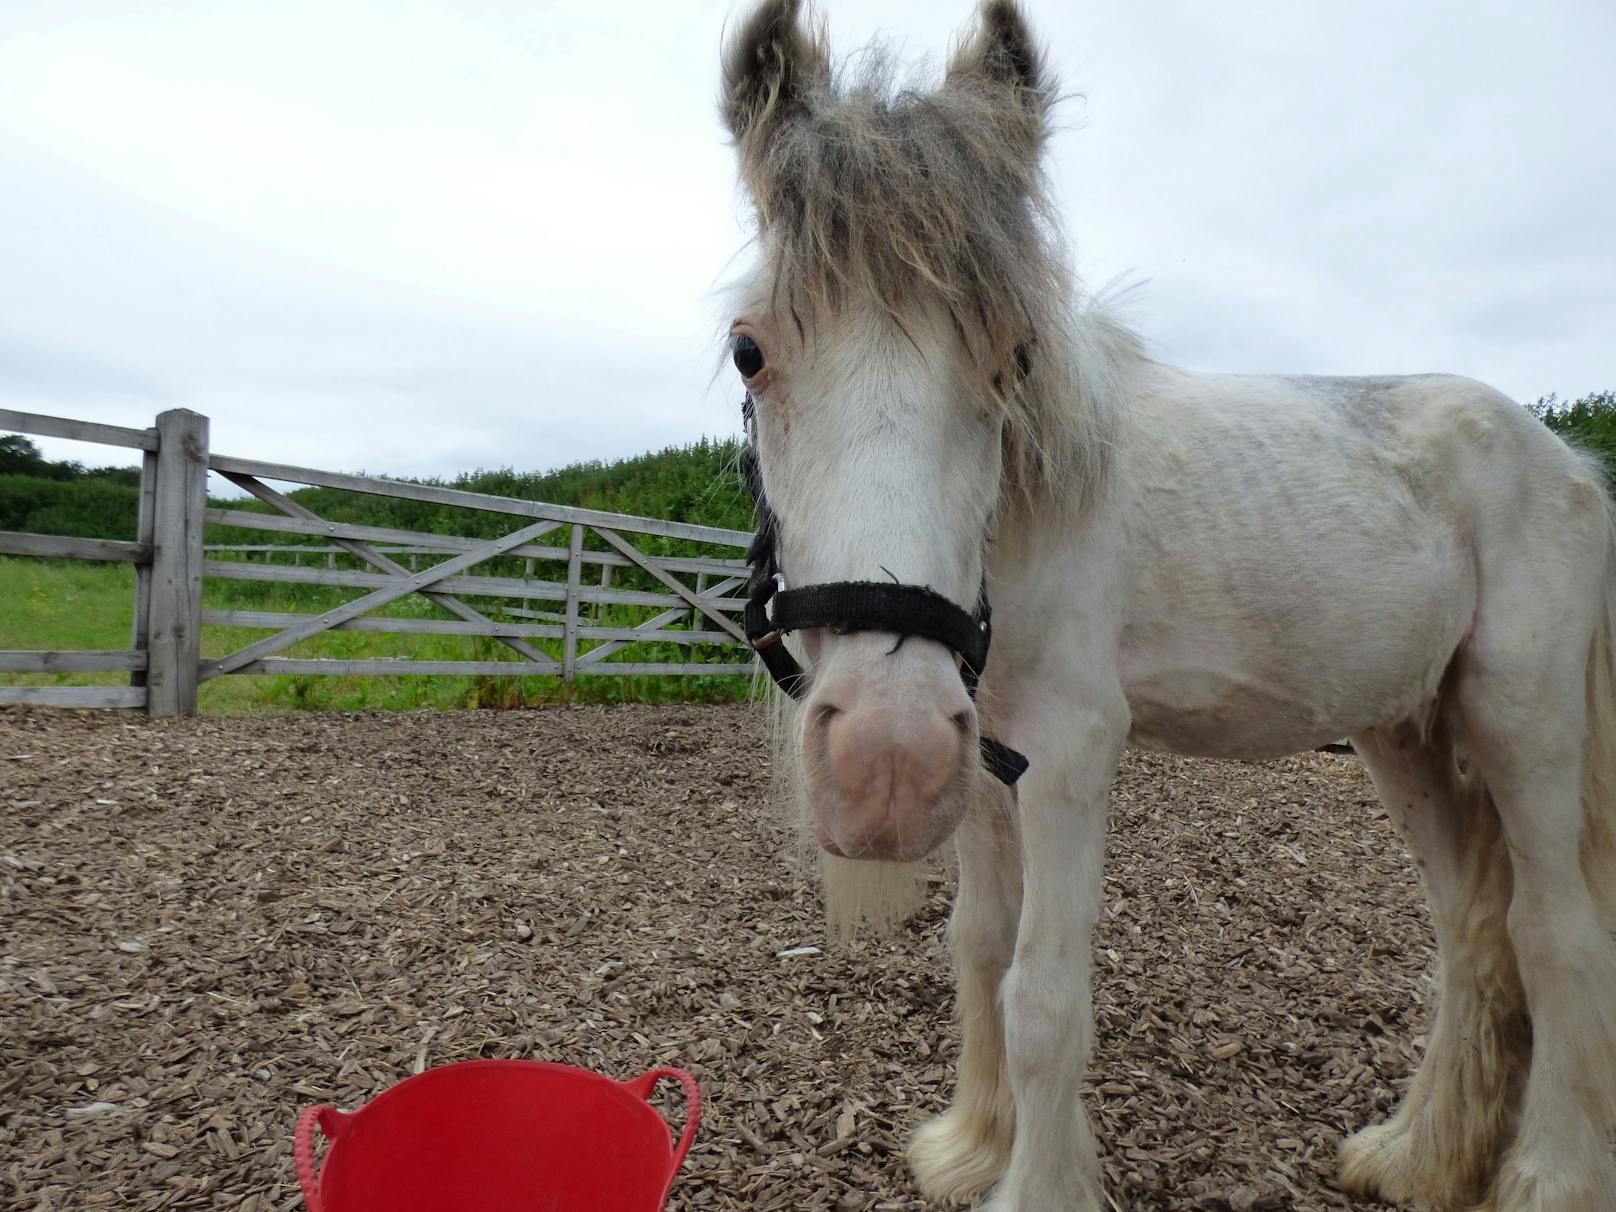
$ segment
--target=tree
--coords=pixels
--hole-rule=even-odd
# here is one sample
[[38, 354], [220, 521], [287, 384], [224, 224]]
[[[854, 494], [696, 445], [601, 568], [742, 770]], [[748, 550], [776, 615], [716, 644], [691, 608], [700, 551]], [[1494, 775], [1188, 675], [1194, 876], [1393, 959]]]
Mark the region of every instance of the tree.
[[20, 434], [2, 434], [0, 438], [0, 475], [9, 474], [39, 475], [47, 465], [38, 446], [32, 441]]
[[1578, 447], [1600, 457], [1609, 472], [1616, 475], [1616, 391], [1608, 390], [1587, 395], [1570, 403], [1562, 403], [1554, 393], [1539, 399], [1527, 408], [1552, 430]]

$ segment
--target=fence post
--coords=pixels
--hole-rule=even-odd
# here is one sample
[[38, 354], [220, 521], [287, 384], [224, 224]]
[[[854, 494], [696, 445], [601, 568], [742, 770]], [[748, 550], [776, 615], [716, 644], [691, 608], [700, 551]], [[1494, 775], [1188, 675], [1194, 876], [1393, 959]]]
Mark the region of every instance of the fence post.
[[196, 712], [200, 654], [200, 628], [204, 524], [209, 435], [209, 419], [190, 410], [176, 408], [157, 417], [158, 446], [152, 509], [153, 558], [148, 609], [148, 713], [153, 716], [191, 715]]
[[578, 635], [578, 611], [581, 571], [581, 557], [584, 535], [584, 525], [575, 522], [571, 527], [564, 626], [563, 683], [570, 686], [574, 681], [576, 666]]
[[[132, 649], [143, 653], [148, 651], [153, 577], [153, 557], [148, 555], [147, 561], [136, 563], [132, 631]], [[146, 449], [143, 453], [139, 489], [136, 541], [147, 545], [149, 551], [154, 547], [154, 510], [157, 476], [157, 453]], [[149, 681], [145, 669], [131, 673], [130, 684], [134, 687], [145, 687]], [[147, 431], [155, 437], [155, 428]]]

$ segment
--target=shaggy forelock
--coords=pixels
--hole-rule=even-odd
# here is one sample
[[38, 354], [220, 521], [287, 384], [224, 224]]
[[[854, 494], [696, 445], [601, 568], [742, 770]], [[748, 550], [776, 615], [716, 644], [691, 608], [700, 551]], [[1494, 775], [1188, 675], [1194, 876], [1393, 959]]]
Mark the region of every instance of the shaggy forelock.
[[930, 301], [941, 303], [967, 351], [985, 397], [1005, 409], [1007, 486], [1027, 497], [1042, 496], [1069, 472], [1086, 472], [1082, 497], [1091, 497], [1103, 472], [1104, 436], [1093, 432], [1097, 418], [1070, 394], [1078, 387], [1070, 378], [1073, 281], [1039, 163], [1049, 114], [1044, 93], [1034, 98], [986, 74], [951, 70], [943, 86], [925, 90], [900, 84], [890, 54], [876, 46], [852, 63], [801, 82], [790, 111], [740, 141], [742, 174], [757, 208], [763, 256], [775, 313], [800, 327], [841, 307], [850, 295], [874, 299], [899, 322]]
[[1047, 207], [1036, 155], [1028, 154], [1030, 112], [1006, 101], [1004, 86], [976, 80], [951, 81], [945, 88], [925, 92], [897, 85], [890, 55], [877, 48], [860, 55], [857, 68], [825, 76], [804, 89], [796, 115], [772, 128], [770, 137], [744, 149], [743, 171], [755, 199], [776, 287], [789, 293], [788, 303], [806, 311], [834, 308], [849, 289], [870, 293], [899, 316], [921, 294], [939, 297], [968, 336], [989, 338], [991, 352], [1004, 356], [1033, 334], [1038, 298], [1065, 286], [1062, 264], [1049, 254]]

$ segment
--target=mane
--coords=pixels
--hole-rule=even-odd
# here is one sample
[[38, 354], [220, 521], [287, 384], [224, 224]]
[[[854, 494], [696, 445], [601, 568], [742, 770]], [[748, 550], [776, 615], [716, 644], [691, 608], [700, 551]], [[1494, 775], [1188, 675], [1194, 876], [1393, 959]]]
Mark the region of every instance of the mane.
[[898, 81], [889, 52], [872, 46], [856, 62], [804, 82], [793, 118], [771, 126], [768, 139], [742, 139], [742, 173], [755, 202], [775, 311], [801, 328], [854, 294], [874, 299], [900, 323], [921, 304], [939, 302], [962, 340], [984, 397], [1003, 410], [1006, 423], [1001, 511], [1071, 502], [1085, 510], [1105, 486], [1121, 366], [1138, 351], [1135, 338], [1093, 301], [1082, 301], [1036, 150], [1046, 134], [1047, 110], [1007, 103], [1003, 85], [979, 74], [951, 71], [944, 87], [922, 91]]

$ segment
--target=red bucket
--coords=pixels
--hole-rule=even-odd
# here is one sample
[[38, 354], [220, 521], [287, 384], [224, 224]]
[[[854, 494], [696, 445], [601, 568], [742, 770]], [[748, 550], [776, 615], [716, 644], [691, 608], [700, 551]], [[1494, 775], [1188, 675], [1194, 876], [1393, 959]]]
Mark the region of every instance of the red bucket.
[[[693, 1077], [679, 1069], [657, 1069], [624, 1083], [571, 1066], [523, 1060], [471, 1060], [431, 1069], [398, 1083], [350, 1114], [325, 1106], [309, 1107], [299, 1118], [294, 1139], [297, 1174], [310, 1212], [660, 1212], [694, 1136], [700, 1117], [700, 1091]], [[659, 1080], [679, 1080], [687, 1097], [686, 1123], [677, 1143], [660, 1114], [647, 1101]], [[329, 1141], [323, 1166], [316, 1170], [314, 1131], [317, 1125]]]

